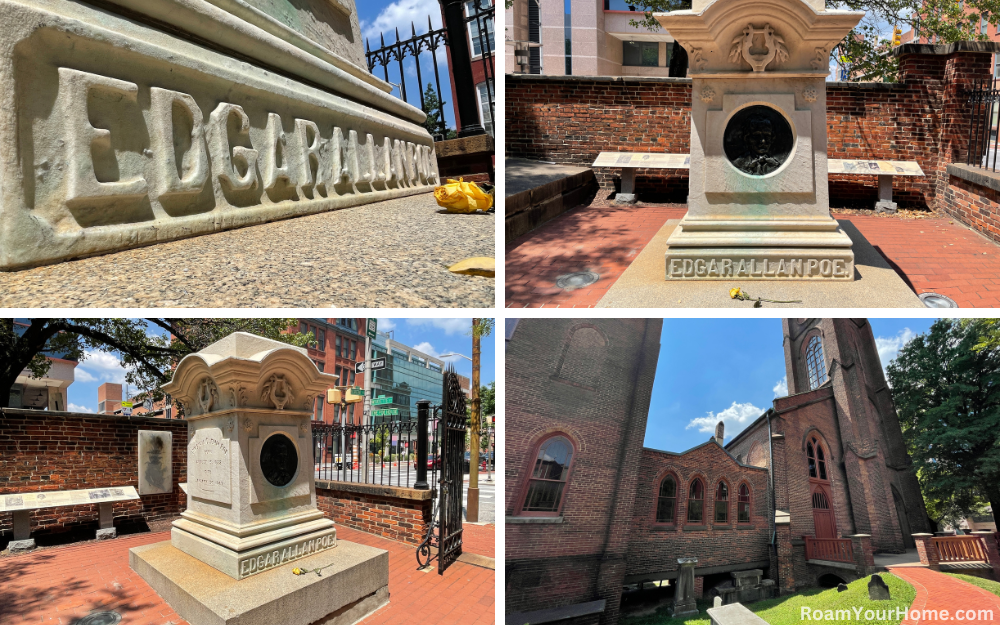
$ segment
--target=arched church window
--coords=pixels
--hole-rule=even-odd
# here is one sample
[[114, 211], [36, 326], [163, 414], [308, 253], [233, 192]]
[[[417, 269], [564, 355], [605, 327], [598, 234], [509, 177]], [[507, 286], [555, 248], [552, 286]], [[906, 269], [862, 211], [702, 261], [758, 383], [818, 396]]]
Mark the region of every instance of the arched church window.
[[825, 510], [830, 508], [828, 500], [824, 492], [820, 491], [815, 491], [812, 496], [812, 507], [815, 509], [820, 509]]
[[695, 479], [692, 483], [689, 490], [687, 522], [691, 523], [702, 523], [704, 520], [704, 483], [699, 479]]
[[809, 472], [809, 478], [816, 478], [817, 474], [814, 448], [812, 442], [808, 442], [807, 445], [807, 453]]
[[662, 480], [660, 484], [657, 502], [656, 523], [675, 523], [676, 499], [676, 482], [672, 476], [668, 475]]
[[563, 435], [555, 435], [544, 440], [537, 449], [536, 460], [527, 487], [522, 514], [540, 516], [554, 516], [559, 514], [564, 496], [574, 453], [574, 445]]
[[806, 363], [809, 380], [809, 386], [810, 390], [817, 388], [826, 381], [827, 373], [826, 373], [822, 342], [820, 336], [813, 336], [809, 341], [805, 354], [806, 358]]
[[810, 478], [817, 478], [821, 480], [828, 481], [828, 477], [825, 454], [823, 447], [818, 438], [812, 435], [806, 447]]
[[716, 490], [715, 505], [715, 523], [724, 523], [728, 522], [728, 488], [726, 484], [720, 481]]
[[819, 472], [819, 478], [823, 480], [828, 480], [827, 476], [826, 465], [824, 454], [822, 446], [817, 443], [816, 449], [817, 455], [817, 461]]
[[741, 484], [738, 493], [738, 523], [750, 523], [750, 494], [749, 489], [746, 484]]

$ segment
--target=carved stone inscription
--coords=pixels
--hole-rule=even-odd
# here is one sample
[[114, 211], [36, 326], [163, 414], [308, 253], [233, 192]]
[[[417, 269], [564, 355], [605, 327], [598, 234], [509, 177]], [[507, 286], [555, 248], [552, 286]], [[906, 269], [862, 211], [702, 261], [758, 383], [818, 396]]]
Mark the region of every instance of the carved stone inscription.
[[336, 534], [329, 534], [321, 537], [302, 540], [256, 556], [241, 559], [239, 563], [239, 571], [241, 576], [253, 575], [293, 560], [299, 559], [336, 546]]
[[730, 120], [725, 130], [723, 139], [725, 152], [728, 159], [737, 169], [749, 175], [762, 176], [776, 171], [788, 158], [794, 144], [794, 135], [788, 121], [776, 109], [761, 105], [753, 105], [738, 111]]
[[231, 471], [230, 440], [224, 436], [220, 427], [208, 427], [197, 430], [188, 445], [188, 491], [191, 496], [223, 503], [231, 503]]
[[726, 257], [693, 259], [689, 258], [668, 258], [667, 267], [667, 279], [701, 279], [734, 278], [742, 277], [764, 279], [853, 279], [853, 263], [843, 258], [812, 258], [792, 255], [782, 258], [742, 258]]

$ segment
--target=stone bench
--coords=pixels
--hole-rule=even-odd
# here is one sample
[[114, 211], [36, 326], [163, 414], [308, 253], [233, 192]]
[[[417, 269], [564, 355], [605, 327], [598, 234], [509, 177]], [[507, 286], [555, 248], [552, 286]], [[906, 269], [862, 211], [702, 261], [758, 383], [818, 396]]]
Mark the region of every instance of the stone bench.
[[895, 213], [898, 205], [892, 201], [893, 176], [925, 176], [918, 163], [913, 161], [876, 161], [828, 159], [828, 174], [843, 174], [874, 175], [878, 176], [879, 190], [879, 200], [874, 207], [877, 213], [883, 212]]
[[116, 531], [113, 525], [112, 504], [117, 501], [136, 500], [140, 498], [134, 487], [124, 486], [77, 490], [32, 492], [26, 493], [11, 493], [0, 495], [0, 512], [11, 512], [13, 519], [13, 539], [9, 545], [10, 552], [15, 553], [30, 550], [36, 545], [30, 535], [30, 511], [39, 509], [66, 506], [76, 506], [97, 503], [99, 511], [99, 528], [96, 534], [98, 540], [116, 538]]
[[635, 203], [635, 171], [640, 168], [657, 169], [690, 169], [690, 154], [640, 153], [601, 152], [591, 167], [612, 167], [621, 168], [621, 188], [615, 199], [616, 203], [625, 204]]

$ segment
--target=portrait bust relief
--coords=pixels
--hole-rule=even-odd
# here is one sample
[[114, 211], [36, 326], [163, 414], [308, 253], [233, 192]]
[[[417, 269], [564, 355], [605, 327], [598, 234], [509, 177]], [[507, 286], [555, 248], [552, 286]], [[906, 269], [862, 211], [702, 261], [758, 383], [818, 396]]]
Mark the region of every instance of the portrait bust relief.
[[729, 161], [743, 173], [753, 176], [764, 176], [778, 170], [791, 154], [794, 139], [791, 127], [783, 115], [775, 109], [765, 105], [752, 105], [737, 112], [728, 123], [723, 136], [724, 150]]

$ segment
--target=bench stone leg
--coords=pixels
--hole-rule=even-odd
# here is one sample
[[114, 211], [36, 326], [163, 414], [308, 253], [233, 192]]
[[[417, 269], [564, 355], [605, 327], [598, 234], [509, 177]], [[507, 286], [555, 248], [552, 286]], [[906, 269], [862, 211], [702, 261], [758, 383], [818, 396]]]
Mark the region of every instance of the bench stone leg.
[[877, 213], [891, 213], [893, 214], [897, 212], [897, 203], [892, 201], [893, 175], [878, 175], [879, 189], [879, 200], [876, 204], [875, 208]]
[[626, 167], [621, 170], [621, 191], [616, 195], [615, 202], [619, 204], [633, 204], [636, 202], [635, 191], [635, 168], [630, 168]]
[[96, 531], [96, 540], [104, 540], [116, 538], [116, 530], [113, 526], [112, 502], [104, 502], [99, 504], [99, 526], [101, 528]]
[[28, 551], [36, 547], [34, 539], [30, 538], [30, 511], [26, 510], [18, 510], [12, 512], [13, 522], [13, 539], [8, 546], [10, 553], [19, 553]]

